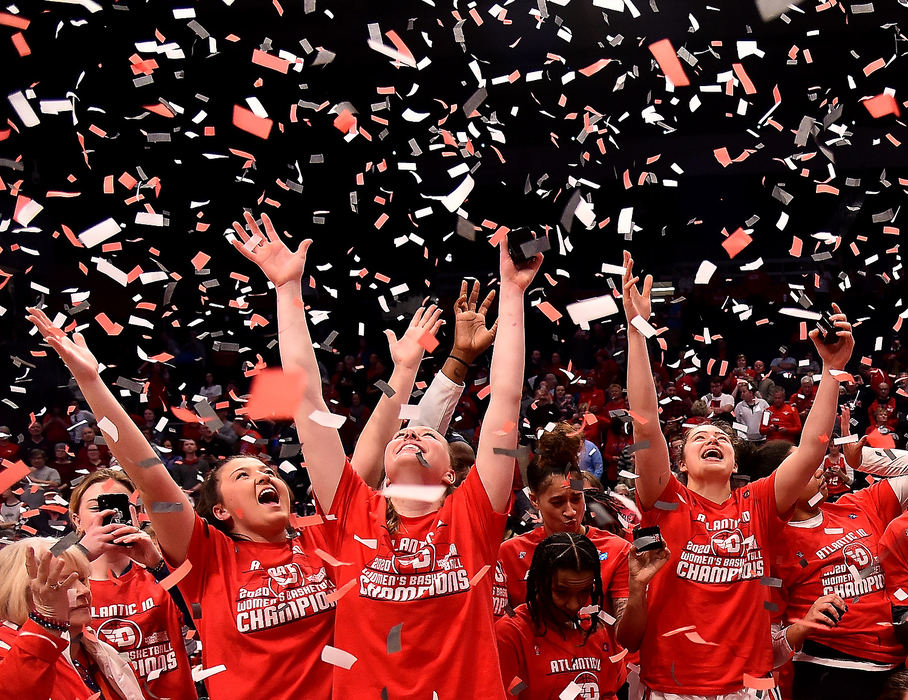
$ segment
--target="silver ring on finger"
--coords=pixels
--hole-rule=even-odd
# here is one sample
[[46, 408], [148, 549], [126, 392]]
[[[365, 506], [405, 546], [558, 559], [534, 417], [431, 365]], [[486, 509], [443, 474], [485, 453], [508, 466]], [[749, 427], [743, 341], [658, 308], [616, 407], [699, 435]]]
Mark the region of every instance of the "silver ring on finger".
[[50, 584], [49, 587], [51, 590], [55, 590], [59, 589], [61, 584], [58, 582], [56, 583]]

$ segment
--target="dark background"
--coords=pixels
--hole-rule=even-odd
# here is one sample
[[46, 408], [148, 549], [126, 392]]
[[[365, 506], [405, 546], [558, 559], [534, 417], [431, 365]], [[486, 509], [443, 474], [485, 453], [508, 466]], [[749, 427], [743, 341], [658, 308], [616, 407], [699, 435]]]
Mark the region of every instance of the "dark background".
[[[338, 331], [333, 346], [342, 352], [358, 346], [358, 322], [365, 323], [367, 345], [383, 352], [382, 328], [405, 326], [398, 319], [428, 294], [450, 305], [463, 274], [493, 280], [497, 254], [485, 240], [500, 225], [550, 231], [553, 248], [539, 278], [531, 299], [545, 298], [561, 311], [572, 300], [608, 293], [614, 276], [597, 275], [603, 262], [619, 264], [622, 247], [632, 251], [640, 267], [678, 290], [661, 305], [659, 323], [670, 325], [668, 363], [692, 345], [703, 360], [741, 351], [768, 361], [798, 336], [798, 321], [777, 313], [803, 292], [816, 310], [837, 299], [861, 325], [855, 358], [889, 346], [906, 295], [898, 236], [883, 233], [884, 226], [900, 227], [908, 175], [905, 142], [905, 123], [893, 115], [874, 120], [859, 101], [891, 87], [905, 104], [905, 4], [875, 1], [869, 14], [841, 2], [820, 11], [809, 1], [780, 19], [763, 22], [750, 2], [637, 2], [641, 16], [603, 10], [584, 0], [547, 5], [544, 22], [528, 14], [540, 6], [521, 1], [506, 5], [508, 25], [489, 14], [489, 1], [475, 5], [483, 24], [477, 27], [465, 3], [282, 2], [282, 12], [262, 0], [196, 3], [196, 29], [172, 13], [191, 2], [103, 2], [100, 11], [36, 0], [19, 3], [31, 55], [20, 57], [9, 39], [18, 30], [0, 25], [0, 58], [5, 94], [32, 89], [41, 124], [26, 129], [7, 100], [0, 101], [0, 118], [10, 131], [0, 143], [0, 269], [11, 276], [0, 291], [3, 326], [2, 395], [0, 421], [21, 423], [23, 412], [40, 411], [68, 377], [59, 361], [36, 358], [23, 308], [42, 297], [52, 315], [71, 303], [67, 289], [91, 290], [90, 307], [73, 314], [108, 370], [104, 377], [138, 376], [137, 344], [150, 356], [173, 344], [184, 348], [197, 333], [220, 380], [242, 378], [241, 361], [275, 361], [273, 303], [261, 275], [229, 247], [223, 236], [244, 211], [265, 212], [295, 240], [314, 237], [307, 271], [316, 281], [308, 301], [330, 316], [312, 329], [316, 341]], [[457, 218], [435, 200], [460, 184], [446, 172], [462, 162], [472, 169], [477, 184], [463, 207], [472, 223], [496, 222], [469, 240], [457, 233]], [[696, 67], [681, 61], [692, 85], [670, 91], [647, 46], [665, 37], [697, 58]], [[117, 252], [77, 249], [61, 234], [65, 225], [77, 234], [111, 216], [123, 226]], [[372, 22], [397, 33], [426, 68], [397, 67], [366, 45]], [[556, 349], [577, 330], [566, 315], [557, 325], [533, 309], [528, 312], [528, 348]], [[252, 95], [259, 99], [275, 123], [267, 141], [232, 126], [233, 107]], [[180, 281], [123, 287], [97, 271], [91, 257], [103, 257], [124, 271], [165, 269]], [[554, 232], [576, 187], [594, 205], [597, 225], [589, 231], [573, 218], [567, 251]], [[303, 60], [303, 70], [285, 75], [251, 63], [254, 48], [289, 51]], [[333, 123], [338, 103], [350, 103], [371, 140], [360, 135], [348, 143]], [[716, 79], [740, 61], [758, 91], [751, 96]], [[19, 194], [44, 206], [27, 231], [11, 220]], [[720, 243], [740, 226], [751, 230], [753, 242], [731, 261]], [[473, 118], [459, 107], [477, 91], [473, 60], [487, 80], [488, 95]], [[182, 50], [183, 58], [137, 51], [136, 42], [155, 41], [155, 31]], [[156, 59], [153, 83], [137, 88], [129, 58]], [[68, 92], [75, 98], [75, 113], [40, 114], [39, 100], [64, 99]], [[704, 259], [720, 265], [709, 286], [692, 288], [692, 276]], [[132, 223], [147, 203], [168, 220], [162, 229]], [[604, 57], [613, 61], [597, 73], [562, 84], [562, 77]], [[615, 231], [620, 210], [633, 206], [635, 233], [627, 238]], [[109, 339], [93, 318], [102, 311], [126, 329]], [[712, 153], [722, 146], [734, 157], [751, 148], [750, 156], [723, 169]], [[816, 119], [816, 130], [802, 147], [794, 142], [803, 117]], [[766, 55], [738, 58], [736, 41], [754, 40]], [[139, 179], [140, 202], [116, 181], [124, 171]], [[692, 339], [706, 327], [729, 342], [703, 346]], [[181, 108], [169, 119], [144, 108], [164, 102]], [[772, 125], [759, 120], [772, 107], [775, 85], [782, 96]], [[268, 326], [247, 330], [250, 311], [273, 320]], [[201, 274], [189, 262], [201, 250], [212, 257]], [[835, 249], [810, 237], [822, 231], [841, 238]], [[215, 352], [214, 341], [240, 343], [240, 353]], [[336, 54], [328, 65], [313, 65], [320, 47]], [[406, 108], [431, 115], [417, 124], [402, 118]], [[584, 114], [601, 118], [583, 143]], [[788, 255], [793, 235], [804, 241], [801, 258]], [[131, 314], [151, 321], [154, 331], [126, 323]], [[298, 122], [290, 122], [290, 107], [301, 100], [324, 108], [297, 107]], [[730, 310], [736, 303], [754, 307], [746, 321]], [[863, 68], [880, 57], [889, 64], [865, 77]], [[493, 86], [490, 79], [520, 71], [517, 81]], [[442, 146], [442, 128], [462, 142], [457, 146]], [[815, 290], [815, 274], [826, 275], [829, 293]], [[251, 307], [241, 312], [228, 305], [242, 294]], [[463, 20], [464, 43], [457, 42], [455, 10]], [[389, 289], [405, 281], [410, 290], [394, 299]], [[764, 263], [752, 274], [739, 269], [759, 257]], [[249, 289], [229, 276], [232, 271], [250, 276]], [[777, 186], [793, 197], [788, 205], [772, 195]], [[102, 193], [106, 175], [114, 175], [114, 194]], [[662, 117], [648, 124], [642, 113], [650, 106]], [[838, 194], [817, 193], [820, 182], [839, 188]], [[48, 196], [54, 190], [80, 193], [74, 199]], [[775, 226], [782, 211], [791, 217], [783, 232]], [[428, 205], [434, 213], [416, 220], [412, 213]], [[571, 42], [556, 37], [559, 27], [570, 28]], [[506, 143], [492, 141], [490, 127], [503, 133]], [[538, 69], [543, 79], [526, 83], [527, 73]], [[411, 233], [425, 242], [394, 243]], [[383, 212], [390, 217], [380, 230], [373, 225]], [[414, 162], [416, 178], [397, 164]], [[394, 95], [378, 95], [378, 87], [395, 87]], [[155, 310], [136, 310], [139, 302], [155, 303]], [[719, 93], [700, 91], [705, 85], [722, 85]], [[159, 196], [146, 183], [160, 177]], [[280, 187], [292, 179], [302, 192]], [[622, 318], [604, 320], [613, 331]], [[36, 363], [33, 371], [12, 358]], [[30, 283], [51, 289], [42, 296]]]

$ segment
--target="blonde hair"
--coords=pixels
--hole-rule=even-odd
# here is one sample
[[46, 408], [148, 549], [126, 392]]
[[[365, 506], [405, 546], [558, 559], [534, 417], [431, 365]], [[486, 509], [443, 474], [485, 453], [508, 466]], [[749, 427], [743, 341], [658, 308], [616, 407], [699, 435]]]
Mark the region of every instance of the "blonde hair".
[[128, 476], [123, 471], [104, 468], [91, 473], [83, 478], [78, 485], [73, 490], [70, 498], [69, 507], [69, 513], [71, 520], [73, 515], [77, 515], [84, 495], [88, 488], [97, 483], [101, 482], [105, 482], [109, 479], [119, 484], [124, 487], [131, 493], [136, 490]]
[[[29, 591], [29, 578], [26, 568], [26, 557], [29, 546], [34, 549], [36, 557], [39, 558], [56, 544], [56, 539], [35, 537], [20, 540], [0, 550], [0, 570], [3, 574], [0, 578], [0, 620], [22, 625], [26, 620], [31, 607]], [[89, 561], [79, 549], [69, 548], [59, 555], [85, 579], [89, 577]]]

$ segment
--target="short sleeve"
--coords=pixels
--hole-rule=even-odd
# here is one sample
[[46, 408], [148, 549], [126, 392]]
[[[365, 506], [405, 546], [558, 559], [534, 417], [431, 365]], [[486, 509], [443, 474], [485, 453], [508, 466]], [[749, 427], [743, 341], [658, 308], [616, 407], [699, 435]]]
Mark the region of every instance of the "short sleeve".
[[[498, 649], [502, 680], [503, 684], [506, 689], [510, 688], [516, 677], [527, 683], [522, 647], [520, 631], [514, 621], [509, 616], [504, 616], [495, 623], [495, 631]], [[517, 697], [523, 700], [529, 699], [529, 689], [521, 693]]]
[[460, 487], [447, 497], [454, 500], [452, 505], [457, 523], [467, 523], [474, 533], [475, 541], [478, 546], [482, 561], [491, 565], [495, 563], [503, 536], [510, 502], [503, 513], [495, 513], [477, 469], [473, 468]]
[[628, 555], [631, 548], [630, 544], [625, 542], [622, 547], [612, 554], [617, 557], [617, 563], [613, 569], [609, 582], [602, 582], [607, 588], [605, 594], [611, 600], [625, 598], [629, 598], [629, 574]]
[[649, 508], [644, 507], [635, 491], [635, 500], [642, 513], [645, 513], [647, 522], [656, 523], [660, 522], [670, 511], [677, 509], [670, 504], [684, 504], [686, 500], [683, 493], [687, 490], [680, 482], [674, 474], [670, 474], [668, 480], [653, 505]]
[[[760, 516], [756, 520], [756, 526], [766, 528], [766, 533], [772, 538], [778, 536], [786, 525], [794, 510], [794, 504], [789, 511], [780, 514], [776, 505], [775, 488], [776, 471], [766, 477], [740, 488], [750, 490], [754, 505]], [[773, 540], [764, 540], [768, 542]]]
[[361, 536], [370, 529], [364, 526], [364, 521], [368, 520], [374, 506], [373, 501], [381, 496], [369, 487], [355, 471], [347, 459], [344, 465], [330, 510], [326, 511], [316, 495], [316, 503], [320, 512], [336, 517], [336, 526], [327, 527], [325, 533], [329, 547], [335, 552], [340, 552], [339, 547], [349, 532], [358, 532]]
[[[180, 590], [186, 598], [192, 601], [200, 600], [205, 581], [213, 561], [216, 569], [218, 558], [231, 543], [230, 539], [224, 534], [211, 526], [196, 514], [186, 559], [191, 563], [191, 568], [179, 583]], [[179, 566], [182, 562], [171, 561], [165, 556], [168, 566], [172, 570]]]

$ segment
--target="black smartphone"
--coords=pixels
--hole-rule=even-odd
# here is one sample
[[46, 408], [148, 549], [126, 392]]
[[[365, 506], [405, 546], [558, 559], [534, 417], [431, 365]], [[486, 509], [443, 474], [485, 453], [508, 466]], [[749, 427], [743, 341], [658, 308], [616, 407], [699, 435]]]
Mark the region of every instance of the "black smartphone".
[[661, 535], [661, 532], [658, 526], [642, 527], [637, 526], [633, 531], [633, 546], [638, 553], [663, 549], [665, 545]]
[[132, 525], [132, 520], [129, 507], [129, 498], [128, 494], [122, 493], [111, 493], [107, 494], [99, 494], [97, 498], [98, 507], [98, 511], [111, 510], [117, 511], [114, 514], [106, 516], [103, 520], [103, 525], [115, 524]]
[[530, 229], [523, 227], [512, 229], [508, 234], [508, 253], [515, 265], [525, 265], [533, 260], [538, 253], [542, 253], [550, 249], [550, 244], [546, 236], [537, 237]]
[[823, 344], [833, 344], [838, 341], [837, 330], [830, 318], [833, 312], [826, 312], [817, 323], [816, 327], [820, 334], [820, 338]]

